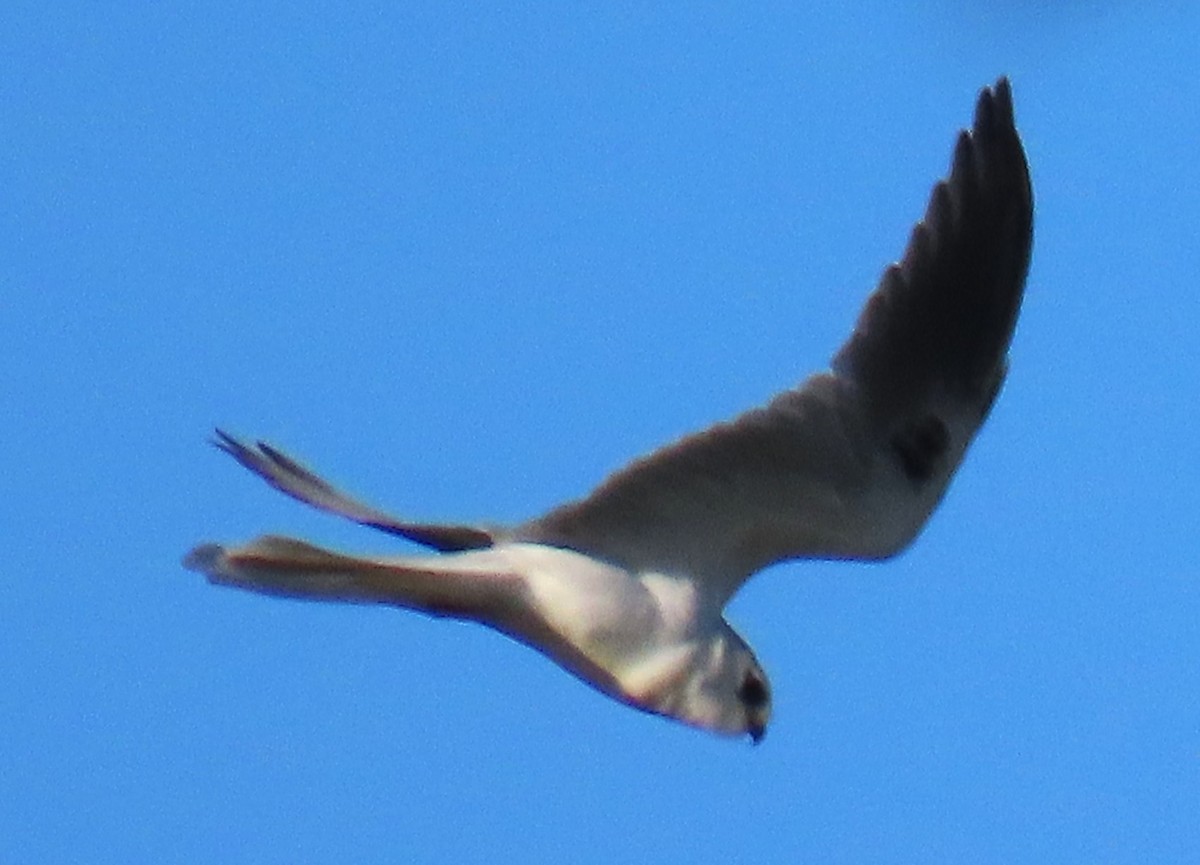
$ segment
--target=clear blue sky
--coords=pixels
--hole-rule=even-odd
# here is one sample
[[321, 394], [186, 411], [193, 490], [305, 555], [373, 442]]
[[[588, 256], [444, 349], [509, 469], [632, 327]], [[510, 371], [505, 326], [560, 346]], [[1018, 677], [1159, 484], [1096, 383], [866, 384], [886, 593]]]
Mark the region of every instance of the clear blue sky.
[[[0, 535], [6, 555], [0, 611], [0, 861], [16, 863], [731, 862], [1200, 862], [1200, 415], [1200, 91], [1200, 9], [1184, 2], [864, 2], [853, 4], [699, 4], [665, 13], [640, 4], [187, 4], [8, 3], [0, 17]], [[403, 552], [405, 545], [285, 500], [204, 443], [213, 424], [281, 445], [353, 492], [414, 518], [517, 520], [584, 491], [633, 456], [760, 402], [828, 362], [886, 263], [899, 255], [982, 85], [1010, 74], [1036, 189], [1036, 249], [1007, 388], [940, 510], [914, 548], [888, 565], [790, 563], [758, 576], [729, 611], [774, 679], [775, 723], [761, 747], [724, 741], [614, 705], [533, 653], [483, 629], [390, 610], [295, 604], [213, 589], [178, 563], [192, 543], [283, 531], [356, 551]]]

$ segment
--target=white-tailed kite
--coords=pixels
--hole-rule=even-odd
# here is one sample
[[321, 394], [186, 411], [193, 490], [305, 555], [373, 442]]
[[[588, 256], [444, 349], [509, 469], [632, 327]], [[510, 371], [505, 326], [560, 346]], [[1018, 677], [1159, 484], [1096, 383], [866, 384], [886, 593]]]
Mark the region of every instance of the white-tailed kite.
[[205, 544], [191, 551], [184, 563], [220, 585], [291, 598], [385, 604], [480, 622], [533, 647], [600, 691], [631, 706], [721, 734], [763, 737], [772, 709], [768, 680], [753, 652], [722, 616], [725, 605], [750, 576], [772, 563], [795, 558], [882, 559], [895, 555], [915, 538], [940, 500], [1001, 387], [1032, 250], [1032, 191], [1006, 79], [979, 96], [972, 129], [959, 134], [948, 178], [935, 185], [924, 218], [916, 225], [901, 262], [889, 266], [829, 371], [819, 373], [758, 409], [667, 446], [615, 473], [589, 495], [521, 525], [505, 528], [404, 522], [350, 498], [269, 445], [247, 446], [219, 431], [216, 444], [277, 489], [307, 504], [433, 548], [437, 555], [366, 558], [337, 553], [291, 538], [267, 535], [239, 548]]

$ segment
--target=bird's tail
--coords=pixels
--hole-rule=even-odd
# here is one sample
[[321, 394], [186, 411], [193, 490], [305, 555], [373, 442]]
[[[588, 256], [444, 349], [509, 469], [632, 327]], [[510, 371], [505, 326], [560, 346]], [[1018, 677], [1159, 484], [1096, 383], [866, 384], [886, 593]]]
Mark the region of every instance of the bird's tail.
[[334, 552], [299, 540], [278, 536], [264, 536], [244, 546], [231, 548], [206, 543], [193, 549], [183, 560], [184, 567], [206, 574], [209, 582], [268, 595], [296, 599], [394, 605], [435, 615], [476, 618], [480, 610], [496, 611], [509, 605], [520, 585], [520, 577], [506, 568], [503, 556], [494, 550], [480, 550], [447, 555], [404, 558], [364, 558]]

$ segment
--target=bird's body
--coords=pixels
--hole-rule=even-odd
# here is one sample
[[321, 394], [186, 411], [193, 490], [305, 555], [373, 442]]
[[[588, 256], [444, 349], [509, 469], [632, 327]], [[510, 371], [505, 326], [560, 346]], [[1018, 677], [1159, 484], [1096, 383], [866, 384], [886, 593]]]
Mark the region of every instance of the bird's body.
[[288, 538], [265, 537], [237, 549], [202, 544], [184, 562], [218, 584], [294, 598], [386, 604], [481, 622], [532, 646], [599, 690], [632, 706], [724, 734], [761, 738], [771, 711], [767, 680], [753, 652], [722, 616], [725, 605], [750, 576], [771, 563], [794, 558], [883, 559], [900, 551], [915, 538], [937, 505], [1000, 389], [1029, 261], [1032, 235], [1032, 197], [1024, 154], [1014, 125], [1009, 85], [1003, 80], [980, 95], [973, 130], [959, 136], [949, 179], [939, 183], [900, 263], [889, 267], [829, 372], [819, 373], [761, 408], [672, 444], [616, 473], [587, 497], [512, 528], [411, 523], [353, 501], [268, 444], [249, 447], [220, 432], [217, 444], [277, 488], [301, 501], [433, 548], [438, 555], [372, 558], [343, 555]]

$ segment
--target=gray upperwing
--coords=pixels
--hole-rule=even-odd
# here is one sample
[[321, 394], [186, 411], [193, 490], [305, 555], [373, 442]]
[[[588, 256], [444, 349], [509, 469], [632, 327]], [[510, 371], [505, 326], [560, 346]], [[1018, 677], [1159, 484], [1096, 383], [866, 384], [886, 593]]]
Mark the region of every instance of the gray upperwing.
[[557, 508], [517, 529], [518, 538], [569, 547], [635, 568], [654, 568], [691, 574], [710, 582], [714, 600], [724, 602], [753, 572], [769, 563], [795, 557], [880, 558], [895, 554], [915, 537], [936, 505], [998, 391], [1021, 297], [1032, 242], [1032, 198], [1026, 161], [1014, 122], [1008, 82], [1003, 79], [980, 95], [972, 131], [960, 134], [948, 180], [939, 182], [901, 262], [888, 268], [848, 341], [833, 359], [833, 374], [820, 373], [761, 408], [670, 445], [615, 473], [584, 499]]
[[258, 442], [256, 447], [247, 446], [218, 428], [213, 444], [280, 491], [300, 501], [319, 509], [444, 552], [451, 552], [489, 547], [497, 540], [492, 531], [474, 526], [413, 523], [402, 521], [347, 496], [289, 457], [266, 443]]

